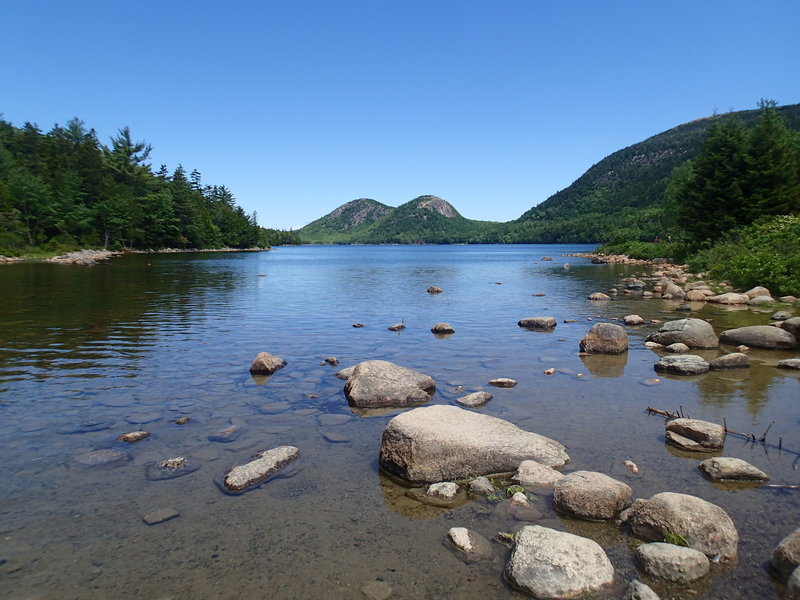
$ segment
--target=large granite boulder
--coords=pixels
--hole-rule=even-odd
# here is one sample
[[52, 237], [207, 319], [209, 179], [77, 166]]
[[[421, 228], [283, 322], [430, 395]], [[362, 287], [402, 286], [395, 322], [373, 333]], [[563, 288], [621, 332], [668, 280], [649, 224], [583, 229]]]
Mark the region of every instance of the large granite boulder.
[[797, 345], [797, 341], [794, 335], [785, 329], [769, 325], [757, 325], [737, 328], [723, 331], [720, 337], [720, 342], [724, 344], [736, 346], [743, 344], [751, 348], [774, 349], [792, 349]]
[[600, 354], [620, 354], [628, 350], [628, 337], [624, 328], [619, 325], [608, 323], [597, 323], [593, 325], [579, 344], [581, 352]]
[[269, 450], [265, 450], [256, 454], [250, 462], [233, 467], [225, 476], [223, 482], [226, 489], [233, 492], [241, 492], [251, 487], [259, 484], [276, 474], [285, 467], [299, 458], [299, 449], [293, 446], [280, 446]]
[[705, 320], [693, 318], [687, 318], [663, 323], [658, 331], [649, 335], [646, 340], [667, 346], [674, 343], [684, 343], [690, 348], [701, 349], [718, 347], [719, 341], [711, 325]]
[[643, 571], [650, 577], [682, 584], [687, 584], [703, 577], [709, 572], [710, 562], [706, 555], [699, 551], [694, 549], [661, 542], [654, 542], [638, 546], [634, 553]]
[[734, 352], [715, 358], [709, 362], [710, 371], [719, 370], [743, 368], [749, 368], [750, 364], [749, 357], [744, 353], [738, 352]]
[[634, 502], [628, 513], [628, 522], [634, 534], [646, 541], [662, 541], [666, 534], [680, 535], [687, 541], [690, 547], [700, 551], [710, 558], [718, 557], [721, 562], [735, 561], [738, 553], [738, 533], [733, 522], [726, 512], [718, 506], [694, 496], [669, 492], [653, 495], [649, 500], [639, 499]]
[[550, 467], [541, 464], [532, 460], [525, 460], [520, 463], [515, 474], [512, 477], [512, 481], [516, 482], [526, 487], [552, 487], [556, 482], [565, 477], [562, 473]]
[[506, 577], [511, 586], [528, 593], [537, 599], [557, 599], [578, 598], [601, 590], [614, 582], [614, 569], [603, 549], [593, 540], [543, 527], [534, 525], [524, 527], [516, 534], [514, 547], [505, 571]]
[[783, 539], [773, 551], [770, 558], [770, 566], [784, 578], [788, 577], [800, 564], [800, 528], [797, 528]]
[[556, 509], [582, 519], [591, 520], [609, 520], [622, 510], [631, 505], [632, 490], [628, 485], [599, 472], [581, 471], [575, 471], [556, 481], [554, 487], [553, 505]]
[[347, 380], [343, 390], [351, 406], [362, 408], [399, 407], [418, 405], [429, 401], [435, 391], [435, 381], [421, 372], [381, 360], [368, 360], [338, 372], [336, 376]]
[[383, 432], [379, 456], [380, 465], [388, 472], [411, 483], [427, 483], [463, 479], [471, 476], [513, 472], [523, 460], [533, 460], [551, 467], [562, 466], [570, 460], [565, 448], [559, 443], [541, 435], [523, 430], [505, 420], [451, 406], [436, 405], [428, 407], [417, 408], [396, 416], [390, 420]]
[[751, 298], [745, 294], [741, 294], [732, 292], [728, 292], [714, 296], [707, 297], [707, 302], [729, 305], [740, 305], [747, 304]]
[[762, 297], [763, 296], [770, 297], [771, 295], [770, 290], [762, 286], [756, 286], [743, 293], [750, 298]]

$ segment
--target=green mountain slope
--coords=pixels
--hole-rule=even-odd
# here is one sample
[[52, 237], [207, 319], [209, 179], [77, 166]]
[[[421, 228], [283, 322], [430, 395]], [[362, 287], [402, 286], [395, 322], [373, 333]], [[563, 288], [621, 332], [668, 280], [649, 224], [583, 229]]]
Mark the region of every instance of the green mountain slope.
[[[670, 175], [674, 168], [695, 157], [700, 151], [707, 129], [714, 120], [724, 118], [725, 114], [686, 123], [611, 154], [590, 168], [572, 184], [526, 212], [516, 221], [508, 224], [504, 237], [506, 241], [525, 242], [603, 242], [613, 238], [648, 240], [664, 234], [670, 217], [663, 197]], [[800, 104], [781, 107], [780, 111], [792, 129], [800, 129]], [[758, 109], [733, 113], [748, 126], [752, 126], [759, 114]]]
[[[517, 220], [506, 223], [470, 220], [463, 217], [447, 202], [434, 196], [421, 196], [397, 208], [392, 208], [372, 200], [361, 199], [350, 202], [299, 230], [299, 234], [305, 243], [590, 243], [651, 239], [668, 233], [672, 217], [665, 195], [672, 171], [699, 155], [708, 126], [726, 114], [700, 119], [678, 126], [611, 154], [591, 167], [572, 184], [526, 212]], [[800, 103], [778, 108], [792, 130], [800, 130]], [[759, 114], [758, 109], [732, 113], [748, 126], [752, 126]]]

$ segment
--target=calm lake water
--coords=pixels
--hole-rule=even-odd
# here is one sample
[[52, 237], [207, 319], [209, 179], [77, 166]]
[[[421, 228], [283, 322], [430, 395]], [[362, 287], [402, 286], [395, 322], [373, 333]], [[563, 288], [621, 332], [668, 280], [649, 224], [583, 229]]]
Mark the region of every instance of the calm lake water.
[[[128, 255], [93, 267], [35, 264], [0, 265], [0, 430], [4, 473], [0, 490], [0, 598], [360, 598], [362, 586], [377, 579], [391, 585], [394, 599], [521, 598], [501, 577], [507, 551], [498, 543], [495, 563], [464, 565], [442, 543], [450, 526], [467, 526], [488, 537], [523, 526], [501, 506], [481, 500], [450, 510], [422, 506], [380, 473], [377, 462], [381, 431], [396, 411], [353, 414], [333, 367], [319, 362], [336, 355], [342, 368], [367, 359], [383, 359], [423, 371], [438, 382], [433, 403], [449, 404], [465, 393], [487, 388], [495, 397], [482, 411], [562, 442], [573, 459], [563, 470], [598, 470], [630, 484], [637, 498], [664, 491], [691, 493], [722, 506], [734, 519], [741, 536], [739, 564], [720, 569], [690, 590], [649, 583], [665, 598], [778, 598], [781, 589], [765, 568], [772, 548], [800, 524], [800, 491], [712, 485], [695, 468], [701, 458], [665, 446], [663, 418], [647, 414], [646, 406], [683, 412], [759, 436], [774, 422], [767, 439], [785, 451], [728, 437], [724, 454], [745, 459], [770, 474], [773, 483], [798, 484], [800, 377], [773, 366], [794, 353], [752, 351], [752, 368], [688, 378], [660, 377], [662, 383], [648, 386], [658, 354], [643, 347], [652, 325], [628, 328], [631, 350], [621, 357], [578, 356], [578, 344], [593, 322], [633, 314], [664, 320], [682, 318], [675, 302], [620, 295], [604, 305], [587, 301], [587, 294], [615, 286], [621, 277], [642, 274], [642, 267], [599, 265], [561, 255], [590, 249], [584, 246], [427, 246], [419, 247], [297, 247], [258, 253]], [[239, 496], [225, 495], [218, 486], [225, 471], [260, 450], [285, 444], [301, 448], [301, 468]], [[546, 490], [536, 500], [544, 512], [540, 524], [590, 537], [605, 547], [622, 580], [638, 576], [629, 550], [639, 542], [613, 525], [576, 521], [554, 513]], [[715, 330], [769, 322], [769, 313], [708, 305], [692, 315], [713, 320]], [[147, 465], [176, 455], [187, 457], [198, 470], [170, 480], [148, 480]], [[267, 381], [249, 376], [248, 365], [259, 351], [271, 351], [289, 363]], [[129, 460], [101, 467], [82, 465], [79, 457], [99, 448], [128, 452]], [[550, 333], [521, 330], [516, 321], [529, 316], [554, 316], [560, 324]], [[143, 515], [170, 506], [181, 516], [157, 525], [144, 524]], [[242, 434], [230, 443], [209, 442], [209, 435], [236, 424]], [[141, 428], [153, 434], [135, 445], [115, 442], [116, 436]], [[441, 320], [457, 329], [451, 337], [435, 337], [429, 329]], [[513, 389], [490, 388], [488, 380], [506, 376], [520, 381]], [[622, 464], [629, 458], [641, 467], [637, 476]], [[402, 320], [408, 328], [395, 334], [386, 327]], [[445, 289], [441, 295], [426, 294], [429, 284]], [[185, 415], [192, 419], [183, 427], [172, 422]], [[723, 351], [699, 351], [710, 359]]]

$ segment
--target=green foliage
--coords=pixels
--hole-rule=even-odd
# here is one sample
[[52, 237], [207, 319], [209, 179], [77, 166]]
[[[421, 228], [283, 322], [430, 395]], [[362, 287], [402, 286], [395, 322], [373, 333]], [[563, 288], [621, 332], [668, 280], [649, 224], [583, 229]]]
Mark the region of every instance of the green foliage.
[[710, 267], [710, 277], [731, 281], [734, 285], [744, 288], [762, 285], [768, 288], [775, 295], [800, 295], [800, 215], [764, 216], [752, 225], [739, 228], [732, 231], [720, 242], [696, 256], [694, 260], [697, 267]]
[[679, 534], [674, 534], [666, 531], [663, 541], [670, 544], [683, 547], [690, 547], [685, 537]]
[[525, 489], [523, 486], [519, 485], [511, 485], [505, 490], [507, 498], [512, 496], [516, 493], [520, 492], [524, 494], [525, 493]]
[[129, 127], [121, 128], [107, 148], [100, 144], [93, 130], [88, 130], [80, 119], [71, 119], [65, 127], [56, 126], [46, 134], [29, 122], [20, 129], [0, 118], [0, 252], [11, 255], [32, 254], [39, 248], [55, 251], [88, 246], [115, 248], [199, 248], [267, 246], [273, 243], [300, 243], [296, 234], [264, 229], [258, 225], [255, 214], [247, 215], [224, 186], [201, 186], [199, 172], [193, 171], [189, 179], [180, 165], [171, 177], [164, 165], [155, 174], [147, 162], [151, 145], [133, 139]]

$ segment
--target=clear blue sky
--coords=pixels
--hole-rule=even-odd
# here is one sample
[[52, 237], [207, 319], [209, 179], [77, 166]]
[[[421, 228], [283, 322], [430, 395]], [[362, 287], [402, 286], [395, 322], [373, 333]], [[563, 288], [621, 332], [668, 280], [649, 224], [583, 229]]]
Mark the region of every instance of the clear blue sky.
[[205, 184], [225, 184], [247, 212], [257, 210], [262, 226], [297, 228], [350, 200], [366, 196], [396, 207], [422, 194], [441, 195], [469, 219], [511, 220], [566, 186], [607, 154], [687, 121], [717, 112], [754, 108], [762, 96], [785, 104], [800, 103], [800, 1], [573, 1], [326, 1], [152, 2], [6, 0], [0, 7], [3, 34], [0, 43], [0, 114], [17, 126], [31, 120], [45, 130], [76, 116], [95, 128], [104, 144], [121, 126], [130, 126], [134, 138], [153, 144], [152, 164], [200, 170]]

